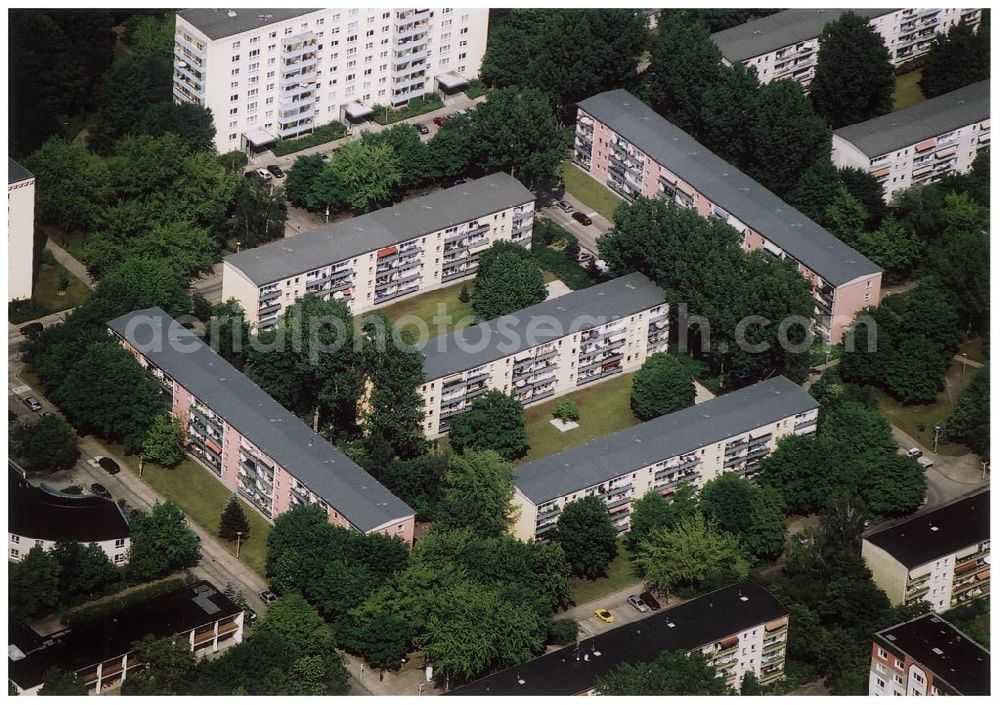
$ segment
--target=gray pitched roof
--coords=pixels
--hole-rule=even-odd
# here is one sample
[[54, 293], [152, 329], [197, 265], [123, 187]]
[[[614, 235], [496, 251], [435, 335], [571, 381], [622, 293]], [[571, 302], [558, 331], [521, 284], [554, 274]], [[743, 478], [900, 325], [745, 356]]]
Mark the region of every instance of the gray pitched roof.
[[782, 376], [769, 379], [671, 414], [665, 415], [570, 449], [523, 464], [514, 470], [515, 486], [536, 505], [600, 483], [662, 460], [693, 451], [780, 419], [817, 408], [818, 404], [804, 389]]
[[714, 33], [712, 37], [726, 59], [732, 63], [741, 62], [798, 42], [818, 37], [827, 23], [834, 21], [848, 11], [868, 19], [886, 14], [895, 10], [870, 8], [860, 9], [826, 9], [811, 8], [807, 9], [789, 9]]
[[[199, 8], [182, 10], [178, 14], [208, 37], [213, 40], [235, 35], [316, 11], [320, 8], [239, 8], [227, 9]], [[228, 16], [229, 11], [237, 13], [232, 17]]]
[[838, 129], [834, 134], [856, 146], [869, 157], [875, 157], [907, 147], [919, 142], [965, 126], [984, 121], [990, 117], [990, 91], [989, 80], [985, 80], [916, 104], [907, 108]]
[[470, 369], [565, 336], [625, 317], [665, 302], [665, 292], [641, 273], [632, 273], [613, 280], [575, 291], [478, 325], [465, 327], [429, 340], [421, 347], [425, 356], [424, 375], [427, 380]]
[[762, 235], [835, 287], [882, 271], [878, 266], [735, 167], [722, 159], [625, 90], [615, 90], [596, 95], [579, 103], [579, 108], [608, 126], [715, 203]]
[[359, 531], [367, 531], [396, 520], [413, 516], [413, 510], [326, 440], [279, 404], [253, 382], [222, 358], [196, 335], [182, 326], [158, 307], [133, 312], [110, 321], [108, 325], [156, 365], [218, 414], [270, 457], [343, 515]]
[[471, 220], [477, 217], [534, 201], [535, 196], [517, 180], [506, 173], [496, 173], [476, 180], [360, 216], [328, 225], [318, 229], [226, 257], [227, 262], [238, 269], [259, 286], [330, 264]]
[[33, 177], [33, 176], [27, 169], [17, 162], [10, 158], [9, 157], [8, 182], [9, 184], [29, 179]]

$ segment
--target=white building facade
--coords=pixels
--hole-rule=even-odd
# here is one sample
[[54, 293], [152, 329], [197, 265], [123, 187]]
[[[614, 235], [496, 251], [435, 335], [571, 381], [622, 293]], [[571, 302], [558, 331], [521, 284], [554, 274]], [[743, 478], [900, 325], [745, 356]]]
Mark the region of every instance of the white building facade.
[[8, 301], [30, 299], [32, 294], [34, 238], [34, 199], [35, 181], [34, 176], [14, 160], [9, 159], [8, 200]]
[[881, 184], [885, 201], [890, 201], [895, 193], [911, 186], [931, 183], [946, 175], [968, 171], [979, 152], [988, 149], [991, 141], [989, 81], [982, 81], [886, 115], [835, 130], [832, 139], [832, 160], [837, 167], [851, 167], [867, 171]]
[[[756, 70], [759, 80], [763, 83], [786, 79], [794, 80], [807, 87], [814, 77], [819, 48], [819, 37], [827, 23], [837, 20], [847, 9], [788, 9], [714, 34], [712, 35], [728, 64], [741, 63]], [[894, 66], [899, 66], [927, 54], [936, 36], [961, 23], [976, 29], [981, 21], [981, 9], [902, 8], [889, 10], [885, 9], [866, 8], [848, 10], [867, 19], [869, 25], [884, 41]]]
[[212, 110], [218, 152], [262, 149], [275, 140], [307, 134], [317, 127], [335, 120], [350, 124], [368, 118], [374, 105], [398, 107], [445, 87], [452, 91], [478, 76], [487, 38], [488, 9], [450, 8], [398, 9], [388, 8], [262, 9], [188, 9], [177, 14], [174, 55], [174, 100], [202, 105]]

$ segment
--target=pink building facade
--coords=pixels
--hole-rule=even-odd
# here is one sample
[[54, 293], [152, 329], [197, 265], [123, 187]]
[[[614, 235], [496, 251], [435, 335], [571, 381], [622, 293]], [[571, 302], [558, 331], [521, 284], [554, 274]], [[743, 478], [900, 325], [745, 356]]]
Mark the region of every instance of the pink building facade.
[[[115, 338], [163, 385], [165, 402], [184, 428], [187, 451], [217, 479], [271, 521], [289, 509], [315, 504], [323, 507], [331, 524], [368, 533], [382, 533], [400, 538], [410, 547], [413, 543], [415, 515], [410, 508], [328, 442], [279, 405], [202, 342], [196, 353], [186, 354], [176, 364], [173, 352], [149, 352], [130, 335], [128, 319], [141, 314], [154, 319], [160, 314], [181, 330], [185, 330], [159, 309], [147, 309], [108, 323]], [[246, 404], [239, 420], [229, 419], [219, 404], [198, 396], [178, 379], [186, 370], [199, 368], [198, 357], [214, 356], [212, 373], [221, 384], [238, 385], [265, 397], [270, 403]], [[258, 405], [263, 433], [252, 434], [257, 424], [245, 421]], [[203, 397], [225, 398], [215, 386], [202, 391]], [[281, 453], [267, 451], [267, 441], [281, 449]], [[280, 437], [274, 438], [274, 425], [281, 426]], [[227, 375], [231, 370], [239, 379]], [[241, 432], [239, 424], [249, 429]]]
[[612, 91], [583, 101], [579, 106], [573, 159], [580, 168], [630, 202], [638, 197], [667, 199], [683, 207], [694, 208], [702, 218], [723, 219], [740, 234], [742, 246], [746, 251], [761, 251], [776, 258], [791, 260], [811, 285], [814, 302], [813, 323], [818, 334], [832, 343], [838, 343], [861, 308], [878, 305], [882, 274], [880, 268], [714, 154], [625, 91]]

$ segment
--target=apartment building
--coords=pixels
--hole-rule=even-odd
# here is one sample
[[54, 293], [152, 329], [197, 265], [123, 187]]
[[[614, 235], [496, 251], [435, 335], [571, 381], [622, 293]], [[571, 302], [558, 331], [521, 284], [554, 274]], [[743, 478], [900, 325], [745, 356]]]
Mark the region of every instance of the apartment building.
[[886, 592], [892, 604], [909, 604], [921, 601], [927, 602], [932, 610], [943, 611], [990, 594], [990, 581], [989, 489], [959, 499], [938, 508], [872, 531], [862, 539], [862, 554], [872, 571], [874, 582]]
[[512, 531], [520, 540], [546, 540], [555, 527], [566, 503], [593, 495], [605, 502], [615, 527], [622, 533], [630, 527], [631, 503], [653, 490], [669, 498], [684, 484], [699, 488], [706, 482], [726, 472], [752, 478], [758, 470], [760, 461], [774, 450], [779, 440], [789, 434], [803, 435], [816, 433], [818, 404], [803, 388], [784, 377], [776, 377], [594, 440], [568, 450], [522, 464], [514, 470], [516, 517]]
[[763, 685], [773, 683], [783, 676], [789, 615], [772, 593], [750, 581], [743, 581], [653, 613], [635, 622], [618, 627], [449, 691], [445, 695], [468, 696], [550, 696], [595, 695], [597, 681], [622, 665], [648, 663], [667, 651], [702, 652], [729, 687], [738, 692], [744, 673], [752, 672]]
[[832, 141], [832, 160], [836, 166], [857, 168], [867, 172], [880, 182], [887, 203], [898, 190], [935, 181], [946, 175], [970, 170], [976, 155], [990, 145], [990, 91], [988, 80], [973, 84], [900, 110], [834, 131]]
[[31, 299], [34, 268], [34, 200], [35, 180], [33, 175], [13, 159], [9, 159], [8, 180], [8, 301]]
[[273, 326], [287, 307], [308, 294], [344, 301], [355, 314], [471, 277], [477, 271], [479, 254], [495, 242], [511, 241], [530, 249], [534, 214], [534, 195], [518, 181], [505, 173], [497, 173], [364, 215], [225, 257], [223, 269], [223, 300], [238, 299], [250, 324], [263, 329]]
[[496, 319], [473, 326], [464, 327], [432, 339], [423, 346], [425, 383], [419, 388], [425, 403], [425, 434], [431, 438], [447, 433], [452, 417], [470, 408], [474, 399], [492, 389], [511, 394], [526, 407], [639, 368], [649, 355], [666, 350], [669, 332], [665, 292], [642, 274], [635, 273], [560, 296]]
[[613, 90], [579, 102], [573, 160], [592, 177], [629, 201], [639, 197], [662, 198], [684, 207], [693, 208], [704, 218], [721, 219], [739, 232], [743, 248], [793, 262], [813, 288], [814, 307], [813, 321], [818, 334], [836, 344], [861, 308], [878, 304], [883, 270], [732, 165], [723, 160], [625, 90]]
[[8, 679], [18, 695], [37, 695], [50, 668], [58, 668], [75, 675], [92, 695], [105, 694], [119, 687], [132, 669], [143, 665], [133, 645], [148, 635], [158, 638], [173, 638], [174, 643], [186, 643], [196, 656], [208, 655], [242, 642], [245, 612], [211, 583], [199, 581], [52, 634], [40, 635], [23, 623], [11, 619], [8, 654]]
[[990, 694], [990, 653], [940, 616], [932, 612], [876, 633], [873, 639], [869, 686], [869, 696], [913, 696], [946, 695], [984, 696]]
[[289, 412], [191, 332], [157, 307], [128, 313], [108, 323], [112, 336], [134, 355], [141, 366], [162, 384], [165, 402], [172, 415], [183, 423], [188, 452], [229, 489], [238, 494], [269, 520], [295, 507], [317, 504], [325, 510], [331, 523], [364, 533], [383, 533], [413, 544], [414, 511], [319, 434]]
[[19, 562], [35, 547], [51, 551], [60, 540], [70, 540], [85, 544], [96, 543], [114, 564], [120, 566], [126, 564], [130, 543], [130, 527], [120, 508], [114, 501], [93, 495], [70, 495], [43, 487], [36, 487], [27, 481], [24, 470], [15, 461], [8, 459], [8, 561]]
[[935, 38], [957, 24], [964, 24], [977, 29], [981, 19], [981, 9], [958, 9], [908, 8], [880, 9], [875, 8], [829, 9], [806, 8], [786, 10], [721, 31], [711, 35], [728, 65], [740, 63], [755, 69], [762, 84], [785, 79], [797, 81], [807, 88], [814, 77], [819, 49], [819, 37], [827, 24], [838, 19], [847, 11], [868, 19], [868, 24], [883, 40], [895, 67], [926, 55]]
[[253, 153], [267, 149], [278, 139], [290, 138], [311, 132], [315, 127], [337, 120], [349, 125], [367, 121], [376, 105], [398, 107], [438, 90], [447, 95], [463, 89], [469, 80], [478, 77], [487, 37], [488, 8], [342, 8], [302, 8], [186, 9], [176, 15], [173, 94], [176, 102], [200, 104], [212, 110], [216, 129], [216, 146], [220, 152], [239, 150]]

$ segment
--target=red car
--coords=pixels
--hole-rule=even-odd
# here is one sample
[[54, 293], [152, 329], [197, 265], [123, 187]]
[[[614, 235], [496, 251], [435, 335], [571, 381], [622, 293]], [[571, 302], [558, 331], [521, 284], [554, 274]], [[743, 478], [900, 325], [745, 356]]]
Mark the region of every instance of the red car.
[[572, 214], [572, 218], [580, 223], [585, 226], [588, 226], [592, 224], [592, 221], [590, 217], [584, 213], [579, 211], [577, 211]]
[[443, 125], [448, 120], [448, 116], [439, 116], [434, 118], [433, 119], [433, 123], [439, 127]]
[[660, 609], [661, 605], [652, 594], [650, 591], [645, 591], [640, 594], [641, 601], [645, 603], [650, 609], [654, 611]]

